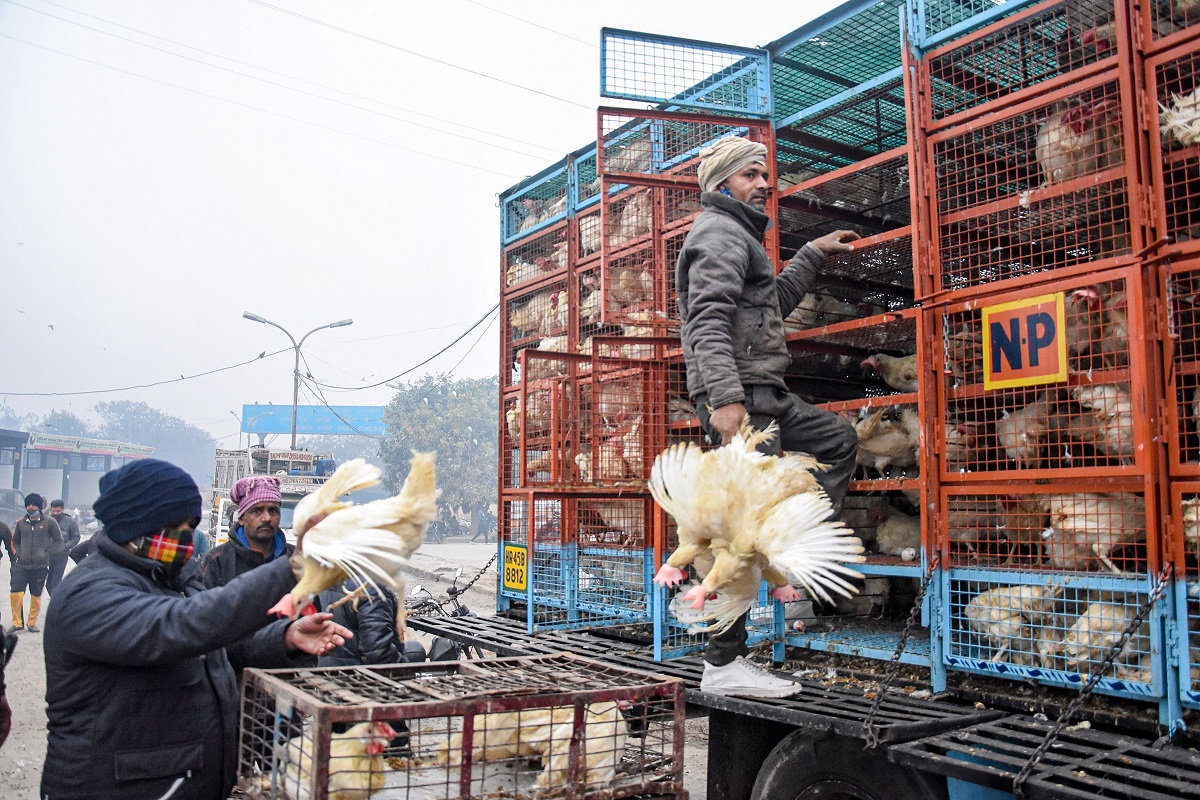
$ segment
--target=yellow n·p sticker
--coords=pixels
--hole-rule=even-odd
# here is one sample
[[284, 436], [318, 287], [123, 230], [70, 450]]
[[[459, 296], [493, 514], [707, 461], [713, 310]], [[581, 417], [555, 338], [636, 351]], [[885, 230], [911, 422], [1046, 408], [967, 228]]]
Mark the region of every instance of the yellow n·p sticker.
[[984, 388], [988, 390], [1065, 382], [1067, 377], [1067, 363], [1064, 292], [1058, 292], [982, 308]]

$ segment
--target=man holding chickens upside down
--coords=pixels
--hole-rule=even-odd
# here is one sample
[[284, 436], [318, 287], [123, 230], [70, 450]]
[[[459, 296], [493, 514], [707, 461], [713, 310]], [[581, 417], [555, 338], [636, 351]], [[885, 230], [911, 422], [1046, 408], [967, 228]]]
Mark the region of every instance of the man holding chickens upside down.
[[[768, 455], [778, 455], [781, 450], [805, 452], [830, 468], [816, 476], [836, 510], [841, 508], [855, 465], [857, 438], [853, 427], [839, 416], [807, 404], [789, 391], [783, 377], [791, 359], [786, 343], [783, 321], [810, 289], [826, 255], [850, 251], [857, 234], [842, 229], [806, 243], [777, 277], [762, 241], [771, 222], [765, 211], [769, 190], [766, 146], [740, 137], [726, 137], [702, 153], [698, 174], [702, 209], [684, 243], [677, 262], [676, 273], [688, 386], [704, 429], [715, 443], [728, 444], [747, 414], [756, 430], [777, 421], [780, 433], [758, 449]], [[701, 688], [713, 693], [779, 697], [799, 691], [799, 685], [779, 678], [749, 662], [745, 614], [730, 629], [709, 639]]]
[[105, 527], [95, 534], [96, 549], [63, 580], [51, 604], [45, 631], [48, 717], [48, 749], [40, 787], [42, 798], [104, 800], [171, 797], [175, 800], [215, 800], [228, 797], [235, 781], [239, 707], [238, 688], [230, 659], [242, 666], [292, 667], [312, 664], [353, 635], [323, 614], [272, 622], [266, 611], [297, 584], [288, 558], [279, 558], [217, 588], [207, 590], [193, 561], [191, 538], [201, 515], [201, 496], [193, 479], [176, 466], [154, 459], [141, 459], [102, 476], [95, 512]]

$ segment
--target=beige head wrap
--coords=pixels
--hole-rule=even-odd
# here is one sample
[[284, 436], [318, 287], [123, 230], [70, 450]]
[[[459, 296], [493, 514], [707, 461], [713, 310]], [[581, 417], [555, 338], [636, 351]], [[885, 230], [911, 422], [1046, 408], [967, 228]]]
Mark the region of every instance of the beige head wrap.
[[766, 163], [767, 148], [764, 144], [753, 142], [745, 138], [731, 136], [720, 139], [712, 146], [701, 151], [698, 179], [702, 193], [714, 191], [731, 176], [746, 166], [753, 163]]

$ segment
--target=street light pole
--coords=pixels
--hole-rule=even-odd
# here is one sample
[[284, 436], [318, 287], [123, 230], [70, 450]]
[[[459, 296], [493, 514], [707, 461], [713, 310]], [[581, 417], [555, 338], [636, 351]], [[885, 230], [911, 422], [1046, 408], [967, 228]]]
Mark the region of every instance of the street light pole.
[[242, 316], [246, 319], [275, 327], [285, 333], [292, 343], [295, 353], [294, 369], [293, 374], [294, 382], [291, 427], [291, 449], [296, 450], [298, 395], [300, 379], [299, 365], [301, 348], [305, 340], [311, 335], [320, 330], [348, 326], [354, 323], [352, 319], [346, 319], [326, 324], [313, 329], [300, 338], [299, 342], [291, 335], [289, 331], [280, 325], [246, 310]]

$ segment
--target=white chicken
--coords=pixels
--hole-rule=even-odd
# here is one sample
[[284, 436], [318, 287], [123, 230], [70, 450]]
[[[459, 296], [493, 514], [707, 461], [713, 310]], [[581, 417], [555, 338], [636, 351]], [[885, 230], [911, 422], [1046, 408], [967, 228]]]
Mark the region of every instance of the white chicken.
[[294, 529], [303, 533], [303, 542], [293, 558], [300, 564], [297, 585], [268, 612], [293, 618], [323, 590], [339, 585], [351, 577], [361, 585], [377, 589], [380, 583], [399, 595], [403, 594], [400, 570], [423, 541], [428, 524], [435, 518], [437, 495], [434, 453], [415, 453], [411, 461], [411, 469], [398, 495], [358, 506], [339, 499], [340, 495], [378, 483], [379, 470], [358, 459], [342, 464], [318, 491], [307, 495], [298, 502], [294, 514]]
[[[539, 758], [544, 766], [535, 786], [541, 790], [561, 789], [567, 783], [570, 747], [574, 738], [574, 706], [561, 706], [479, 715], [475, 717], [470, 759], [476, 763], [501, 761], [522, 758]], [[583, 729], [579, 738], [584, 765], [583, 782], [592, 787], [607, 787], [615, 778], [616, 766], [622, 759], [627, 739], [627, 725], [619, 707], [624, 701], [591, 703], [585, 708]], [[464, 755], [463, 733], [455, 732], [437, 749], [436, 764], [457, 767], [462, 764]]]
[[1036, 156], [1046, 185], [1060, 183], [1118, 165], [1122, 160], [1118, 131], [1112, 120], [1117, 110], [1116, 102], [1105, 100], [1089, 105], [1057, 104], [1039, 128], [1036, 139]]
[[883, 353], [876, 353], [864, 360], [860, 365], [863, 370], [880, 375], [888, 386], [898, 391], [905, 392], [916, 392], [918, 388], [918, 371], [916, 354], [900, 357], [891, 356]]
[[1196, 89], [1191, 92], [1182, 94], [1172, 94], [1170, 106], [1159, 103], [1160, 111], [1160, 128], [1163, 145], [1167, 147], [1174, 146], [1192, 147], [1200, 143], [1200, 89]]
[[995, 421], [995, 432], [998, 443], [1008, 457], [1020, 467], [1026, 469], [1035, 469], [1040, 465], [1043, 455], [1043, 442], [1051, 426], [1050, 415], [1052, 404], [1048, 396], [1044, 393], [1033, 402], [1015, 411], [1004, 410], [1000, 419]]
[[[364, 800], [385, 788], [387, 764], [382, 755], [397, 733], [386, 721], [358, 723], [344, 732], [331, 734], [328, 767], [329, 774], [326, 786], [329, 800]], [[297, 800], [305, 800], [312, 796], [308, 787], [315, 774], [311, 755], [315, 749], [312, 739], [304, 736], [294, 738], [278, 748], [283, 774], [283, 786], [297, 791]], [[270, 784], [264, 777], [265, 789], [270, 790]]]
[[1113, 573], [1119, 574], [1123, 572], [1109, 557], [1113, 549], [1121, 545], [1135, 542], [1145, 534], [1145, 504], [1140, 496], [1128, 493], [1102, 494], [1092, 493], [1048, 495], [1050, 523], [1045, 535], [1045, 544], [1052, 564], [1060, 569], [1087, 570], [1098, 560]]
[[[1123, 632], [1134, 620], [1136, 613], [1136, 604], [1097, 601], [1089, 604], [1083, 613], [1075, 621], [1064, 637], [1060, 650], [1068, 670], [1088, 674], [1118, 642]], [[1137, 663], [1141, 654], [1148, 651], [1149, 623], [1143, 623], [1130, 638], [1113, 662], [1118, 668]]]
[[880, 502], [869, 509], [870, 519], [876, 526], [876, 540], [880, 554], [903, 557], [904, 551], [910, 549], [919, 552], [921, 545], [921, 518], [905, 514], [886, 502]]
[[[774, 423], [763, 432], [754, 432], [747, 420], [728, 445], [706, 452], [691, 442], [671, 446], [655, 459], [648, 488], [657, 502], [677, 522], [680, 545], [654, 576], [660, 586], [678, 586], [683, 580], [682, 566], [695, 562], [704, 579], [682, 597], [710, 623], [709, 631], [724, 631], [757, 602], [759, 582], [765, 577], [772, 586], [773, 597], [787, 601], [800, 597], [788, 581], [795, 581], [811, 595], [831, 602], [830, 592], [850, 597], [856, 589], [849, 581], [862, 576], [845, 564], [864, 562], [862, 543], [842, 522], [832, 521], [833, 507], [811, 471], [822, 467], [809, 457], [795, 453], [777, 457], [760, 454], [755, 448], [778, 432]], [[715, 603], [705, 604], [715, 594]]]
[[881, 476], [894, 467], [903, 469], [917, 466], [920, 431], [920, 421], [916, 410], [907, 406], [896, 408], [883, 408], [870, 413], [855, 425], [858, 442], [857, 462], [865, 468], [870, 466]]
[[980, 592], [967, 604], [964, 615], [971, 629], [983, 636], [983, 645], [996, 649], [990, 660], [994, 662], [999, 661], [1011, 650], [1021, 650], [1019, 643], [1031, 641], [1031, 628], [1040, 624], [1044, 615], [1051, 613], [1062, 590], [1061, 584], [1003, 586]]
[[1132, 400], [1127, 383], [1078, 385], [1071, 390], [1071, 395], [1084, 411], [1071, 427], [1071, 435], [1086, 444], [1091, 444], [1100, 454], [1121, 457], [1127, 464], [1133, 455], [1133, 417]]
[[609, 237], [609, 243], [611, 247], [619, 246], [650, 231], [653, 223], [653, 201], [650, 189], [646, 188], [637, 192], [627, 201], [621, 210], [616, 223]]

